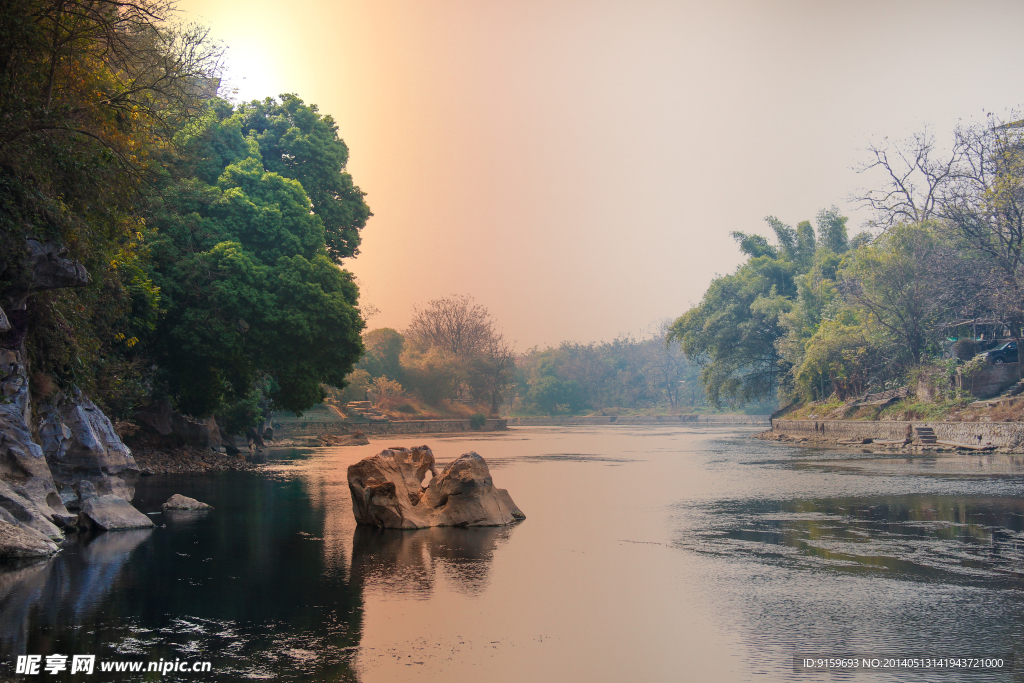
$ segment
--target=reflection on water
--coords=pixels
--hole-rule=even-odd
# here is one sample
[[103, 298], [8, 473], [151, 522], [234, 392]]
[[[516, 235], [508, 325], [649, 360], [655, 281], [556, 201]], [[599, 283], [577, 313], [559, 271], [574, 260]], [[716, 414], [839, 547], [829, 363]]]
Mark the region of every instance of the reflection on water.
[[725, 501], [691, 511], [702, 518], [702, 524], [678, 541], [680, 546], [700, 552], [744, 556], [789, 567], [824, 568], [847, 572], [883, 572], [893, 577], [925, 581], [939, 581], [986, 586], [1024, 587], [1024, 500], [1017, 498], [964, 498], [952, 496], [903, 496], [865, 499], [852, 498], [788, 500]]
[[[366, 446], [271, 453], [265, 472], [154, 476], [139, 482], [136, 504], [156, 522], [156, 529], [74, 538], [50, 561], [0, 569], [0, 678], [16, 654], [96, 654], [100, 660], [210, 660], [211, 674], [167, 674], [161, 680], [455, 681], [804, 680], [791, 666], [795, 652], [929, 652], [934, 655], [1006, 654], [1024, 639], [1024, 476], [1019, 458], [999, 454], [897, 457], [887, 454], [800, 450], [748, 438], [757, 428], [601, 426], [515, 429], [505, 433], [423, 437], [442, 464], [471, 449], [481, 453], [530, 519], [514, 527], [404, 531], [355, 528], [346, 477], [346, 466], [402, 439], [388, 438]], [[176, 492], [214, 505], [199, 513], [161, 511], [160, 504]], [[914, 681], [979, 679], [963, 672], [915, 673]], [[857, 680], [905, 680], [899, 673], [860, 673]], [[1021, 680], [1004, 671], [984, 680]], [[46, 675], [39, 680], [84, 680]]]
[[406, 594], [423, 599], [429, 597], [439, 572], [444, 574], [456, 591], [469, 595], [481, 594], [487, 586], [489, 564], [497, 546], [508, 538], [514, 527], [440, 528], [407, 531], [357, 527], [354, 534], [352, 556], [352, 584], [366, 590], [382, 591], [392, 595]]
[[[992, 453], [976, 454], [918, 454], [900, 457], [876, 457], [890, 454], [865, 451], [875, 457], [864, 457], [854, 460], [831, 460], [828, 466], [853, 468], [868, 473], [891, 474], [950, 475], [958, 476], [969, 475], [1024, 475], [1024, 456]], [[817, 466], [821, 463], [810, 463]]]

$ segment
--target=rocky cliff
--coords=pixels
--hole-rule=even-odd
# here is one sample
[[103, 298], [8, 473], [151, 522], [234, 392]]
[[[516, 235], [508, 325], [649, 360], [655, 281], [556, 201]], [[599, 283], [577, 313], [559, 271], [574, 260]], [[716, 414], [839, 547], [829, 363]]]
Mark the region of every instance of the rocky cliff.
[[[91, 280], [82, 263], [66, 258], [66, 251], [53, 244], [29, 238], [25, 254], [24, 276], [6, 287], [2, 296], [7, 313], [0, 309], [0, 557], [26, 557], [50, 554], [58, 549], [54, 542], [63, 538], [62, 530], [91, 522], [95, 526], [110, 528], [102, 523], [105, 508], [130, 505], [138, 469], [131, 453], [113, 429], [109, 419], [85, 396], [77, 392], [72, 395], [59, 394], [46, 404], [33, 405], [29, 383], [29, 365], [24, 343], [27, 323], [26, 302], [31, 294], [50, 289], [84, 286]], [[132, 508], [134, 526], [153, 526], [148, 518]], [[0, 273], [9, 265], [0, 258]]]

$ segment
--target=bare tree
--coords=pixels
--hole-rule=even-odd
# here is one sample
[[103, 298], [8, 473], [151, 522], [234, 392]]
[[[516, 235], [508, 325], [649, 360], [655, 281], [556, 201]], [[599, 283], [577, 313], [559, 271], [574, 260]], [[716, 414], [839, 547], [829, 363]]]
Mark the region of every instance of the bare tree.
[[416, 307], [412, 320], [405, 334], [410, 341], [424, 348], [437, 347], [457, 357], [470, 357], [481, 351], [494, 335], [493, 324], [490, 314], [484, 306], [475, 303], [473, 297], [466, 295], [454, 295], [448, 297], [430, 300], [424, 308]]
[[501, 406], [504, 393], [512, 383], [515, 366], [514, 345], [500, 333], [493, 333], [483, 344], [478, 353], [474, 368], [477, 381], [473, 393], [480, 397], [490, 397], [490, 414], [497, 415]]
[[[897, 224], [936, 219], [975, 257], [972, 272], [975, 292], [982, 297], [988, 316], [1003, 321], [1020, 347], [1021, 327], [1024, 323], [1024, 139], [1024, 122], [1002, 124], [991, 116], [985, 124], [957, 127], [950, 153], [939, 160], [932, 135], [925, 131], [901, 143], [870, 147], [873, 159], [863, 170], [883, 169], [888, 177], [885, 189], [863, 193], [857, 198], [876, 211], [875, 225], [888, 229]], [[946, 264], [934, 263], [935, 268], [948, 270]]]
[[935, 147], [934, 136], [926, 130], [901, 141], [892, 141], [887, 138], [881, 143], [873, 143], [867, 148], [871, 159], [858, 170], [862, 173], [878, 170], [886, 175], [885, 189], [865, 191], [851, 198], [869, 207], [876, 213], [872, 225], [885, 229], [901, 222], [920, 222], [941, 216], [943, 195], [950, 182], [958, 179], [965, 154], [964, 146], [957, 142], [948, 156], [940, 157]]

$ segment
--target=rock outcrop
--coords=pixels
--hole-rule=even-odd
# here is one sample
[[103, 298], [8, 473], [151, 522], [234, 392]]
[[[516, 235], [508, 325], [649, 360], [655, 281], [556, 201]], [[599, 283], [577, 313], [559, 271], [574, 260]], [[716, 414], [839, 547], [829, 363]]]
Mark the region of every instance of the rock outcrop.
[[162, 506], [164, 510], [203, 510], [212, 509], [211, 505], [199, 501], [195, 499], [184, 496], [180, 494], [173, 494]]
[[219, 450], [222, 445], [221, 429], [213, 416], [200, 420], [175, 412], [168, 399], [163, 398], [136, 412], [135, 420], [152, 431], [162, 436], [173, 435], [179, 439], [182, 445], [188, 445]]
[[22, 559], [48, 556], [57, 552], [58, 547], [55, 542], [42, 533], [30, 528], [0, 519], [0, 559]]
[[59, 539], [63, 535], [56, 524], [65, 525], [74, 519], [61, 500], [42, 450], [33, 440], [29, 425], [30, 409], [28, 378], [25, 365], [18, 350], [0, 349], [0, 506], [20, 524], [40, 532], [50, 538]]
[[[88, 285], [91, 280], [86, 268], [81, 262], [67, 258], [68, 250], [60, 244], [31, 237], [25, 240], [26, 249], [21, 255], [25, 277], [9, 286], [4, 293], [5, 297], [12, 306], [12, 313], [24, 309], [26, 301], [30, 295], [42, 291], [71, 287], [82, 287]], [[3, 257], [10, 257], [12, 254], [1, 254], [0, 262], [4, 261]]]
[[[431, 450], [426, 446], [414, 448], [391, 448], [348, 467], [348, 479], [356, 523], [383, 528], [408, 529], [447, 526], [465, 527], [476, 526], [503, 526], [526, 517], [505, 490], [495, 488], [485, 460], [475, 452], [466, 453], [437, 472]], [[429, 483], [424, 483], [428, 471], [432, 476]]]
[[[138, 468], [108, 419], [89, 399], [77, 393], [71, 398], [61, 395], [50, 403], [33, 407], [30, 396], [28, 362], [24, 344], [29, 324], [28, 297], [40, 291], [88, 285], [91, 279], [83, 264], [68, 257], [68, 250], [58, 244], [29, 237], [22, 253], [0, 253], [0, 272], [10, 265], [10, 259], [22, 259], [18, 277], [1, 291], [4, 310], [0, 310], [0, 523], [5, 524], [0, 531], [0, 552], [12, 557], [47, 554], [57, 549], [48, 539], [62, 539], [61, 527], [74, 526], [80, 518], [68, 512], [61, 494], [70, 502], [83, 505], [87, 498], [115, 498], [150, 525], [150, 521], [129, 505]], [[47, 540], [41, 544], [35, 535]]]
[[83, 395], [77, 393], [73, 396], [59, 395], [53, 402], [41, 405], [38, 410], [41, 417], [39, 427], [41, 445], [64, 504], [74, 508], [80, 507], [85, 499], [93, 495], [114, 495], [130, 502], [134, 496], [134, 486], [140, 471], [131, 453], [114, 430], [110, 420], [93, 402]]

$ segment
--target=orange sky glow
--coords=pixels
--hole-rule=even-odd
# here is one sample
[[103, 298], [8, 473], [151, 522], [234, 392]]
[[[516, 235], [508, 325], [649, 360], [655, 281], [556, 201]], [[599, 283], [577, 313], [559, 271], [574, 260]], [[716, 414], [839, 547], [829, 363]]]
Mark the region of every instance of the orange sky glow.
[[241, 100], [293, 92], [335, 118], [351, 153], [349, 169], [375, 214], [364, 231], [361, 254], [344, 265], [359, 278], [363, 299], [381, 310], [369, 326], [405, 328], [417, 303], [452, 294], [470, 294], [487, 307], [520, 350], [567, 340], [601, 341], [623, 334], [643, 335], [659, 319], [677, 317], [698, 301], [713, 275], [730, 272], [742, 260], [729, 231], [767, 231], [762, 218], [771, 213], [792, 225], [835, 203], [845, 211], [855, 234], [869, 216], [847, 200], [853, 191], [880, 181], [854, 172], [869, 141], [905, 136], [930, 124], [941, 141], [959, 120], [978, 121], [988, 110], [1005, 119], [1024, 99], [1018, 76], [1024, 55], [1024, 4], [1013, 2], [801, 2], [538, 0], [298, 0], [288, 3], [259, 0], [188, 0], [177, 3], [181, 20], [203, 23], [229, 47], [229, 82]]

